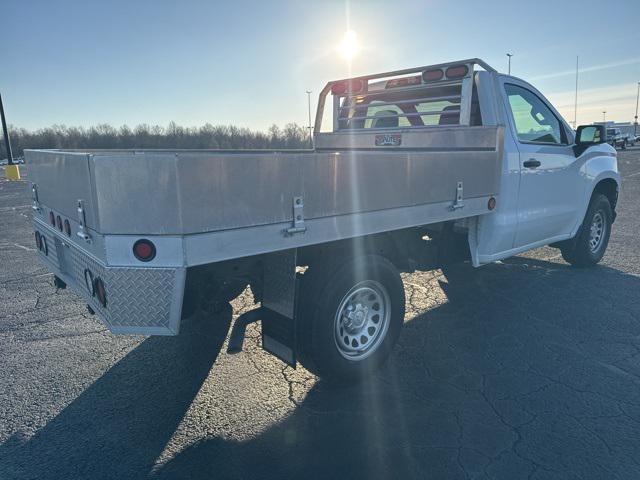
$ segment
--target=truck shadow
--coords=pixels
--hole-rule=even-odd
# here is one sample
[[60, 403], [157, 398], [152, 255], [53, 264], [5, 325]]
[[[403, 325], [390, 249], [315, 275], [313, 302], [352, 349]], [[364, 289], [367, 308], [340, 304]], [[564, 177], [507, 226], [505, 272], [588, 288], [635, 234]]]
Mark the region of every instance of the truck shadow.
[[[364, 385], [335, 388], [319, 380], [286, 419], [247, 441], [227, 440], [215, 437], [202, 440], [185, 449], [153, 473], [156, 479], [265, 478], [293, 478], [316, 479], [351, 478], [383, 479], [396, 478], [524, 478], [537, 467], [510, 452], [520, 434], [504, 422], [526, 426], [534, 418], [525, 397], [540, 388], [539, 401], [545, 410], [561, 410], [574, 401], [579, 410], [582, 400], [569, 391], [566, 398], [553, 388], [541, 389], [541, 377], [520, 373], [532, 369], [544, 373], [584, 369], [585, 358], [575, 354], [578, 343], [627, 329], [640, 333], [640, 324], [625, 319], [625, 308], [639, 308], [634, 299], [640, 291], [640, 278], [604, 266], [582, 271], [554, 262], [517, 258], [475, 271], [463, 268], [449, 270], [449, 280], [438, 282], [446, 295], [446, 302], [408, 321], [394, 355], [373, 382]], [[619, 465], [601, 450], [585, 448], [581, 439], [564, 441], [564, 445], [547, 448], [545, 435], [565, 435], [555, 421], [540, 422], [540, 429], [533, 434], [533, 459], [558, 454], [556, 465], [546, 465], [551, 478], [568, 478], [567, 465], [560, 463], [563, 455], [583, 456], [579, 478], [605, 478], [618, 468], [628, 474], [622, 458]], [[489, 463], [503, 456], [512, 462], [502, 474]], [[494, 397], [505, 413], [498, 416], [487, 399]], [[598, 387], [608, 394], [619, 395], [604, 382]], [[589, 383], [603, 379], [595, 369]], [[500, 377], [506, 379], [506, 387], [498, 386]], [[516, 399], [522, 394], [522, 410]], [[601, 344], [594, 349], [602, 354]], [[621, 308], [612, 312], [611, 305]]]
[[[638, 310], [636, 300], [640, 287], [640, 278], [604, 266], [582, 271], [546, 261], [518, 258], [474, 272], [451, 272], [449, 281], [439, 283], [447, 298], [437, 306], [407, 322], [395, 354], [376, 378], [365, 385], [335, 388], [319, 380], [299, 402], [291, 415], [245, 442], [208, 437], [184, 449], [165, 464], [153, 469], [154, 461], [159, 457], [210, 371], [224, 341], [231, 319], [230, 311], [217, 321], [195, 322], [177, 338], [147, 338], [23, 445], [13, 438], [0, 447], [0, 478], [135, 478], [146, 476], [160, 479], [285, 478], [463, 478], [482, 473], [490, 458], [514, 443], [514, 432], [493, 412], [486, 399], [491, 394], [484, 382], [489, 376], [531, 365], [545, 372], [577, 360], [549, 354], [548, 345], [569, 351], [585, 337], [602, 335], [615, 324], [619, 330], [640, 328], [625, 318], [623, 311]], [[546, 405], [554, 405], [554, 394], [549, 392]], [[621, 308], [612, 312], [611, 304]]]
[[174, 432], [211, 369], [226, 337], [231, 320], [231, 307], [216, 319], [195, 317], [184, 323], [180, 334], [176, 337], [148, 337], [89, 387], [52, 420], [24, 443], [15, 435], [0, 446], [0, 479], [9, 479], [136, 478], [146, 475]]

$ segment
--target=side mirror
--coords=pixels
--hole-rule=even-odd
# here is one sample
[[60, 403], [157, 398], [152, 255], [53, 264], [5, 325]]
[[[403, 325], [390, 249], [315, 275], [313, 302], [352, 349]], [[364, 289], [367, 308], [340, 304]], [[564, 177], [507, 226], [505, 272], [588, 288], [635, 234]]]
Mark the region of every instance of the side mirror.
[[581, 154], [590, 146], [607, 142], [606, 141], [606, 129], [604, 125], [582, 125], [577, 128], [576, 133], [576, 137], [574, 150], [577, 156]]
[[582, 145], [587, 144], [589, 145], [603, 143], [606, 141], [606, 130], [604, 125], [585, 125], [577, 127], [576, 138], [576, 145]]

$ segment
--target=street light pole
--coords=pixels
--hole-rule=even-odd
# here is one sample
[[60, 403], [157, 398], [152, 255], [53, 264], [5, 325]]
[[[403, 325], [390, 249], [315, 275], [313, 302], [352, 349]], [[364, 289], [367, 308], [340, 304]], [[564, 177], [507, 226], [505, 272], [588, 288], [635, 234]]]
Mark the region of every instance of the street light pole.
[[577, 115], [578, 95], [578, 70], [579, 72], [578, 66], [579, 58], [580, 57], [576, 56], [576, 66], [575, 85], [575, 89], [574, 110], [574, 129], [577, 129]]
[[606, 124], [606, 111], [601, 112], [603, 113], [603, 124]]
[[311, 118], [310, 97], [311, 91], [306, 91], [306, 92], [308, 99], [308, 124], [309, 142], [310, 148], [313, 148], [312, 133]]
[[514, 55], [511, 53], [506, 53], [506, 54], [508, 57], [508, 73], [510, 76], [511, 70], [511, 57]]
[[13, 165], [13, 160], [11, 147], [9, 135], [6, 122], [1, 93], [0, 96], [0, 114], [2, 126], [4, 134], [4, 138], [5, 146], [7, 154], [8, 161], [8, 165]]
[[638, 117], [638, 106], [640, 98], [640, 82], [638, 82], [637, 96], [636, 105], [635, 117], [634, 130], [634, 135], [637, 135]]

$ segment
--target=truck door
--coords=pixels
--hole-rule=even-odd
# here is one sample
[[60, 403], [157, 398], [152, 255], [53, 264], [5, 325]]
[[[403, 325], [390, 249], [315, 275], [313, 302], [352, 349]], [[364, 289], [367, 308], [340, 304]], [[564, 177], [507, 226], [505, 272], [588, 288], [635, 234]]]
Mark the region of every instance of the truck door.
[[514, 243], [514, 249], [544, 242], [551, 243], [569, 235], [575, 226], [584, 188], [580, 167], [572, 148], [573, 136], [564, 125], [559, 116], [549, 105], [542, 96], [525, 83], [512, 79], [506, 79], [504, 84], [506, 108], [514, 137], [519, 151], [520, 163], [520, 185], [517, 206], [517, 225]]

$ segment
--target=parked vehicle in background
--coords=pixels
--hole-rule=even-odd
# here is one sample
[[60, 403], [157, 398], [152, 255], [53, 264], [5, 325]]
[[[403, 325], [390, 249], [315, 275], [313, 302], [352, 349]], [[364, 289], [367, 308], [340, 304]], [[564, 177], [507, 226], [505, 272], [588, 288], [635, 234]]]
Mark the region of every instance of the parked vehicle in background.
[[[15, 157], [17, 158], [13, 158], [13, 163], [17, 165], [22, 164], [24, 164], [24, 157]], [[0, 165], [3, 166], [8, 165], [8, 159], [5, 158], [5, 159], [0, 160]]]
[[392, 350], [404, 321], [405, 294], [400, 272], [434, 269], [468, 259], [475, 268], [546, 244], [560, 249], [564, 260], [578, 268], [597, 264], [605, 253], [614, 220], [620, 182], [615, 149], [608, 144], [604, 125], [579, 126], [575, 134], [551, 103], [527, 81], [499, 73], [478, 58], [328, 82], [320, 94], [314, 132], [314, 149], [297, 151], [133, 150], [26, 150], [32, 184], [35, 239], [41, 260], [54, 274], [57, 287], [71, 286], [114, 333], [176, 335], [182, 319], [201, 306], [214, 306], [234, 299], [249, 286], [259, 307], [238, 317], [229, 341], [229, 351], [241, 351], [245, 325], [261, 319], [262, 347], [294, 367], [299, 360], [306, 368], [325, 378], [353, 379], [367, 376], [382, 364]]
[[624, 149], [626, 146], [626, 140], [619, 128], [607, 128], [606, 133], [607, 139], [607, 143], [608, 143], [615, 148], [620, 148]]
[[625, 145], [628, 146], [635, 146], [636, 141], [636, 135], [632, 133], [624, 133], [623, 136], [625, 140]]

